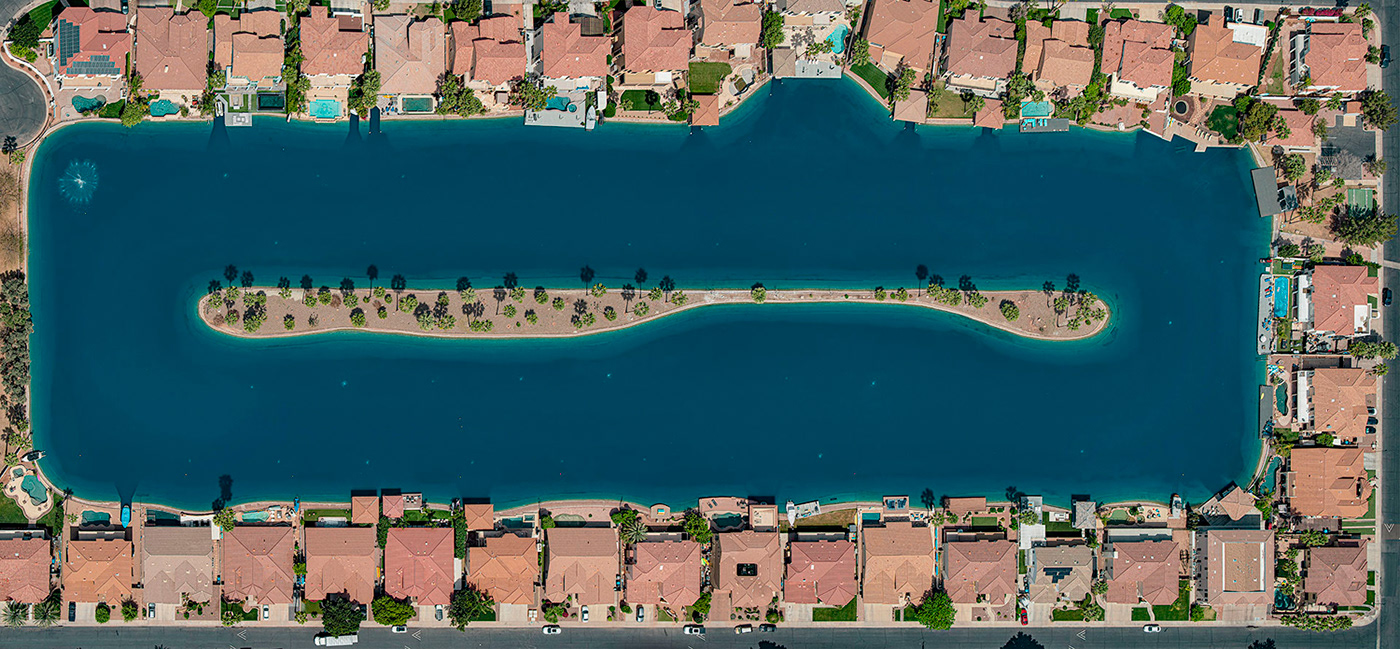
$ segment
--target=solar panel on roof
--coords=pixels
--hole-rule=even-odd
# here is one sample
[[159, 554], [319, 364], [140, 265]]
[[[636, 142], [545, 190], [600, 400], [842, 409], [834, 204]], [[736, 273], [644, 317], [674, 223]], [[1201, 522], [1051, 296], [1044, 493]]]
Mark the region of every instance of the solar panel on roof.
[[59, 66], [66, 66], [71, 58], [80, 51], [80, 31], [78, 26], [64, 19], [60, 19], [59, 24]]

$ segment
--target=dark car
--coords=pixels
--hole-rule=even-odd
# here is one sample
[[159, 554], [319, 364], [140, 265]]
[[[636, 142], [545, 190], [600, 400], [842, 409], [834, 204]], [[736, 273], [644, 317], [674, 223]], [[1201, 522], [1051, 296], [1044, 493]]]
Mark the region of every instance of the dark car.
[[68, 622], [75, 622], [76, 618], [76, 602], [70, 601], [68, 609]]
[[777, 628], [775, 624], [762, 624], [758, 627], [760, 632], [775, 632]]
[[1381, 45], [1381, 57], [1379, 62], [1380, 68], [1386, 68], [1391, 63], [1389, 45]]
[[1383, 306], [1390, 306], [1392, 301], [1392, 293], [1390, 288], [1385, 288], [1382, 295], [1383, 297]]

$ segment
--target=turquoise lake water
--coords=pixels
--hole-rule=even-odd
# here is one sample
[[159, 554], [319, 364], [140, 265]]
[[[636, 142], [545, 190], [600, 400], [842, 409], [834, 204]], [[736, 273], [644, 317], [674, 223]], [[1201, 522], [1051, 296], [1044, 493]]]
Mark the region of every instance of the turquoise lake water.
[[[258, 119], [254, 128], [223, 131], [202, 124], [78, 125], [54, 133], [36, 155], [32, 184], [33, 420], [48, 476], [88, 498], [124, 497], [202, 508], [219, 495], [218, 476], [231, 475], [233, 499], [343, 497], [350, 489], [392, 487], [518, 503], [553, 496], [609, 495], [684, 505], [698, 496], [733, 493], [805, 500], [849, 495], [1002, 493], [1009, 486], [1054, 497], [1204, 497], [1255, 466], [1259, 362], [1252, 350], [1258, 258], [1267, 252], [1267, 225], [1254, 214], [1246, 154], [1225, 149], [1203, 153], [1150, 136], [1086, 132], [1039, 135], [896, 124], [851, 82], [777, 82], [714, 129], [611, 124], [594, 131], [522, 128], [516, 120], [324, 125]], [[638, 266], [685, 287], [909, 286], [920, 263], [953, 284], [965, 273], [982, 289], [1063, 285], [1072, 273], [1115, 308], [1115, 326], [1092, 341], [1035, 343], [929, 310], [877, 305], [737, 305], [698, 310], [636, 329], [569, 341], [443, 341], [346, 334], [251, 342], [213, 334], [194, 318], [193, 303], [229, 263], [253, 272], [260, 284], [309, 273], [320, 286], [350, 275], [363, 287], [368, 264], [378, 265], [382, 285], [401, 272], [413, 287], [450, 287], [460, 274], [487, 288], [514, 271], [525, 285], [577, 285], [584, 264], [610, 287], [629, 282]]]

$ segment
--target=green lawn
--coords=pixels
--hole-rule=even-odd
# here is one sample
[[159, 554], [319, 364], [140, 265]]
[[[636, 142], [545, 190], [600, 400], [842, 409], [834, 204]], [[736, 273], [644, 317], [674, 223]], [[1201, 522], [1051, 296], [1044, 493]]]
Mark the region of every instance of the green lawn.
[[321, 602], [313, 600], [303, 600], [303, 609], [307, 612], [310, 617], [314, 618], [319, 617], [321, 610]]
[[1049, 520], [1050, 514], [1047, 512], [1042, 515], [1042, 521], [1046, 528], [1047, 533], [1066, 532], [1073, 533], [1077, 531], [1073, 526], [1072, 521], [1058, 522], [1053, 522]]
[[1111, 20], [1116, 20], [1128, 18], [1133, 18], [1133, 14], [1130, 10], [1121, 8], [1116, 8], [1111, 11], [1109, 15]]
[[114, 119], [119, 118], [124, 107], [125, 101], [120, 99], [119, 101], [105, 104], [98, 112], [99, 118]]
[[243, 621], [257, 621], [259, 618], [259, 613], [256, 607], [250, 610], [244, 608], [241, 602], [232, 603], [226, 601], [221, 603], [221, 613], [232, 612], [240, 615]]
[[[653, 91], [633, 90], [628, 90], [623, 93], [619, 102], [631, 100], [632, 106], [632, 110], [657, 111], [661, 110], [662, 101], [658, 93]], [[655, 102], [647, 102], [647, 94], [651, 94], [655, 96]]]
[[886, 85], [888, 79], [888, 75], [871, 63], [868, 62], [852, 66], [851, 70], [873, 87], [880, 96], [885, 99], [889, 99], [890, 95]]
[[667, 622], [674, 622], [675, 618], [670, 615], [666, 609], [662, 608], [657, 608], [656, 611], [658, 621]]
[[1179, 594], [1177, 599], [1172, 605], [1153, 605], [1154, 618], [1158, 621], [1189, 621], [1190, 581], [1184, 579], [1179, 581]]
[[1269, 72], [1263, 91], [1267, 94], [1278, 95], [1286, 94], [1284, 70], [1281, 54], [1276, 54], [1273, 60], [1273, 64]]
[[1372, 589], [1368, 589], [1366, 597], [1366, 604], [1374, 606], [1375, 602], [1375, 591]]
[[1083, 621], [1083, 612], [1077, 609], [1071, 609], [1065, 610], [1057, 609], [1052, 611], [1052, 621]]
[[0, 495], [0, 524], [9, 524], [24, 525], [28, 524], [28, 520], [17, 503], [7, 496]]
[[352, 513], [347, 509], [308, 509], [303, 511], [303, 519], [304, 523], [313, 523], [318, 521], [322, 518], [327, 518], [342, 517], [348, 520]]
[[971, 525], [974, 527], [999, 527], [999, 520], [997, 517], [979, 516], [973, 516], [971, 519]]
[[1230, 105], [1217, 106], [1207, 120], [1207, 127], [1228, 139], [1234, 139], [1238, 134], [1238, 128], [1237, 112], [1234, 106]]
[[1150, 617], [1148, 609], [1145, 607], [1136, 607], [1131, 610], [1131, 621], [1150, 621]]
[[1027, 573], [1026, 558], [1026, 554], [1024, 550], [1020, 550], [1022, 551], [1018, 551], [1018, 570], [1019, 574], [1023, 575]]
[[838, 608], [814, 608], [812, 614], [814, 622], [857, 621], [856, 602], [853, 598], [849, 603], [842, 607]]
[[970, 110], [970, 106], [963, 99], [960, 93], [948, 90], [942, 82], [938, 82], [928, 97], [936, 106], [929, 117], [942, 118], [965, 118], [970, 119], [975, 116], [975, 111]]
[[717, 94], [724, 79], [732, 73], [732, 68], [728, 63], [720, 62], [690, 62], [689, 67], [689, 86], [692, 93], [697, 94]]
[[1375, 586], [1375, 576], [1376, 574], [1374, 570], [1368, 571], [1367, 584], [1369, 586]]
[[55, 16], [62, 12], [63, 8], [56, 0], [43, 4], [30, 11], [27, 17], [32, 21], [41, 25], [49, 25]]
[[434, 509], [425, 514], [420, 510], [406, 510], [403, 517], [403, 521], [412, 523], [427, 522], [433, 520], [448, 520], [451, 516], [450, 512]]
[[1096, 8], [1091, 8], [1086, 10], [1086, 22], [1091, 25], [1096, 25], [1099, 21], [1099, 10]]

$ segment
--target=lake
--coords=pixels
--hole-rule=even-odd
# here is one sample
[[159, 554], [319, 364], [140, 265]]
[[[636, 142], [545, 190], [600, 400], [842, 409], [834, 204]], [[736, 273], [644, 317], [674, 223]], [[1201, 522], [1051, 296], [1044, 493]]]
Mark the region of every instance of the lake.
[[[205, 124], [78, 124], [53, 133], [35, 155], [31, 189], [33, 421], [46, 475], [84, 497], [132, 499], [203, 509], [219, 494], [219, 475], [231, 475], [233, 499], [344, 497], [351, 488], [423, 489], [430, 499], [490, 496], [499, 506], [565, 496], [605, 496], [684, 505], [709, 494], [764, 495], [796, 500], [889, 494], [1001, 495], [1008, 486], [1049, 496], [1200, 498], [1251, 473], [1258, 453], [1254, 289], [1269, 225], [1256, 215], [1244, 151], [1199, 152], [1152, 136], [1084, 131], [1040, 135], [897, 124], [851, 81], [780, 81], [711, 129], [609, 123], [592, 132], [524, 127], [514, 120], [315, 125], [260, 118], [253, 128], [224, 130]], [[744, 305], [703, 309], [623, 332], [552, 341], [433, 340], [345, 333], [271, 341], [234, 339], [209, 331], [194, 315], [194, 302], [230, 263], [270, 285], [283, 275], [335, 286], [344, 275], [365, 286], [368, 265], [422, 288], [451, 288], [459, 275], [488, 288], [512, 271], [524, 286], [577, 286], [583, 265], [614, 288], [645, 267], [651, 284], [668, 275], [681, 287], [915, 286], [920, 263], [953, 286], [965, 274], [982, 289], [1064, 286], [1071, 273], [1115, 309], [1110, 331], [1078, 343], [1026, 341], [944, 313], [876, 305]]]

